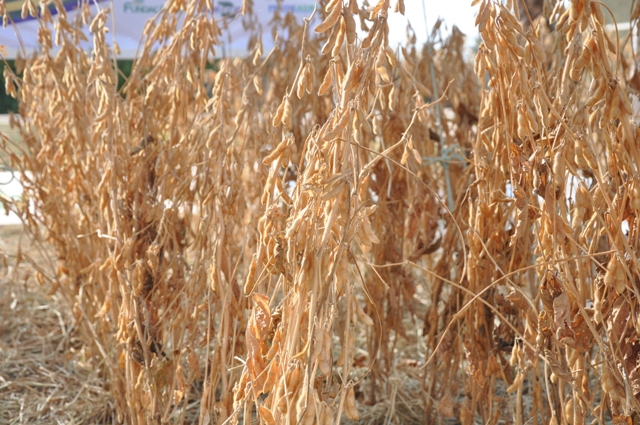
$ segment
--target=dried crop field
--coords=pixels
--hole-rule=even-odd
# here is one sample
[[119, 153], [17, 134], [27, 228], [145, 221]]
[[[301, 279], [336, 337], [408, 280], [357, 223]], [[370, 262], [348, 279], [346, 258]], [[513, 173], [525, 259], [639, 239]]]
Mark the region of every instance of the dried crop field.
[[[536, 19], [516, 1], [473, 0], [482, 41], [471, 61], [464, 55], [464, 35], [455, 29], [445, 36], [437, 24], [423, 46], [410, 30], [407, 44], [396, 49], [388, 45], [388, 14], [404, 12], [404, 1], [319, 0], [313, 25], [276, 13], [271, 32], [282, 34], [272, 51], [262, 51], [262, 34], [256, 32], [251, 0], [244, 0], [241, 16], [252, 36], [250, 55], [216, 61], [213, 72], [206, 71], [224, 31], [213, 18], [213, 0], [169, 0], [154, 23], [147, 26], [141, 52], [125, 85], [118, 90], [115, 62], [105, 39], [107, 10], [92, 16], [86, 6], [78, 22], [69, 22], [60, 3], [57, 17], [28, 1], [23, 12], [56, 22], [52, 31], [42, 27], [39, 53], [19, 62], [20, 77], [5, 68], [6, 89], [20, 100], [20, 112], [10, 123], [23, 142], [19, 147], [2, 135], [3, 158], [23, 176], [24, 197], [1, 202], [21, 217], [31, 245], [5, 257], [0, 282], [0, 358], [0, 398], [0, 423], [335, 424], [483, 423], [547, 424], [634, 423], [640, 419], [640, 134], [632, 104], [640, 89], [639, 61], [632, 40], [604, 28], [608, 8], [596, 0], [547, 1]], [[77, 47], [85, 25], [94, 36], [93, 52]], [[632, 1], [630, 26], [639, 26], [640, 1]]]

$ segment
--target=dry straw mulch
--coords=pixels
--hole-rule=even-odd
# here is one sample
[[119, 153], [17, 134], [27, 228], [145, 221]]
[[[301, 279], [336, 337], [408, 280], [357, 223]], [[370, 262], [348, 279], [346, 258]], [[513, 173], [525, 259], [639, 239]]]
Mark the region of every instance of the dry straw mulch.
[[[43, 255], [51, 255], [24, 241], [21, 226], [9, 226], [0, 228], [2, 264], [0, 273], [0, 424], [41, 423], [110, 423], [115, 411], [111, 396], [104, 386], [104, 371], [99, 364], [93, 364], [86, 354], [83, 343], [73, 318], [62, 299], [54, 294], [48, 295], [49, 287], [40, 285], [35, 276], [30, 260], [43, 260]], [[16, 266], [17, 255], [25, 258]]]
[[[63, 315], [74, 328], [91, 377], [96, 399], [107, 393], [113, 421], [128, 423], [200, 423], [331, 424], [342, 420], [369, 423], [497, 422], [572, 424], [632, 421], [640, 408], [638, 213], [640, 206], [640, 131], [634, 121], [631, 98], [640, 88], [640, 75], [631, 41], [604, 30], [606, 7], [594, 0], [548, 1], [534, 22], [516, 2], [474, 1], [482, 42], [473, 61], [464, 60], [464, 36], [456, 29], [444, 37], [436, 24], [426, 45], [418, 45], [410, 29], [406, 46], [389, 48], [387, 16], [404, 12], [404, 2], [319, 1], [314, 26], [276, 12], [270, 31], [278, 37], [275, 50], [264, 52], [250, 0], [244, 0], [241, 17], [252, 36], [248, 57], [219, 60], [207, 71], [226, 23], [214, 20], [211, 0], [169, 1], [155, 20], [147, 25], [139, 57], [126, 84], [119, 90], [111, 49], [104, 40], [108, 10], [91, 17], [87, 7], [70, 23], [60, 4], [53, 31], [41, 27], [41, 52], [23, 61], [20, 79], [5, 68], [8, 92], [20, 98], [20, 117], [13, 120], [26, 146], [21, 155], [11, 154], [11, 165], [24, 174], [25, 199], [6, 205], [20, 215], [34, 240], [48, 242], [56, 254], [52, 266], [36, 264], [35, 277], [67, 304]], [[95, 45], [90, 55], [77, 47], [83, 25], [89, 26]], [[630, 23], [638, 25], [640, 3], [634, 1]], [[23, 13], [38, 14], [35, 3], [26, 2]], [[53, 20], [44, 6], [40, 19], [44, 24]]]

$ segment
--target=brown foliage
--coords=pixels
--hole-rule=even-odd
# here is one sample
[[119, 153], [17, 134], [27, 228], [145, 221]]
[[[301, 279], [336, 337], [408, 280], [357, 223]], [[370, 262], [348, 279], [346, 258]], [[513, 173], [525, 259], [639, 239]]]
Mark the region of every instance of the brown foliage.
[[[486, 424], [505, 419], [521, 424], [527, 416], [537, 423], [584, 423], [588, 418], [626, 420], [640, 408], [638, 289], [638, 136], [629, 94], [639, 91], [637, 72], [615, 37], [604, 30], [602, 5], [594, 1], [554, 2], [524, 29], [518, 4], [476, 0], [481, 43], [473, 65], [464, 61], [462, 33], [455, 29], [447, 39], [435, 28], [427, 45], [417, 46], [414, 38], [396, 51], [388, 47], [388, 0], [367, 9], [353, 1], [320, 1], [316, 27], [276, 13], [272, 29], [289, 35], [265, 56], [257, 33], [249, 57], [219, 60], [208, 86], [205, 68], [221, 34], [208, 1], [170, 2], [147, 32], [140, 57], [121, 92], [104, 38], [106, 12], [84, 17], [96, 39], [91, 56], [77, 47], [78, 29], [60, 17], [54, 34], [42, 30], [42, 52], [24, 62], [24, 77], [6, 79], [21, 100], [20, 120], [15, 120], [27, 147], [22, 156], [12, 154], [12, 165], [25, 173], [25, 201], [12, 204], [34, 236], [50, 241], [60, 265], [45, 276], [66, 298], [92, 356], [104, 363], [104, 382], [117, 404], [118, 420], [135, 424], [166, 422], [234, 423], [252, 417], [266, 423], [332, 423], [343, 415], [350, 420], [432, 421], [454, 416], [467, 425], [479, 417]], [[245, 1], [243, 18], [251, 25], [251, 2]], [[356, 22], [369, 29], [360, 41], [355, 30]], [[52, 38], [62, 47], [51, 54]]]

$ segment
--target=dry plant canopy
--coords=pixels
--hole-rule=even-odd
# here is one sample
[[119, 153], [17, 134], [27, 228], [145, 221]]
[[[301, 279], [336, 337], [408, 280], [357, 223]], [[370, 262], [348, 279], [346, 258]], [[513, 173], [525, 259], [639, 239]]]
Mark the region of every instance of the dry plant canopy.
[[[213, 0], [170, 0], [147, 28], [130, 76], [119, 89], [114, 50], [105, 40], [108, 9], [92, 15], [87, 1], [75, 21], [67, 20], [61, 1], [53, 0], [59, 13], [53, 18], [45, 2], [25, 1], [24, 14], [40, 15], [40, 51], [18, 62], [20, 75], [5, 67], [6, 90], [19, 99], [20, 111], [10, 119], [23, 141], [17, 148], [1, 138], [12, 168], [21, 173], [25, 193], [20, 200], [2, 199], [5, 208], [18, 214], [31, 238], [51, 246], [50, 259], [31, 265], [43, 291], [64, 301], [79, 338], [83, 361], [109, 400], [105, 423], [146, 424], [387, 424], [436, 423], [595, 424], [637, 422], [640, 417], [640, 133], [632, 104], [640, 88], [637, 52], [631, 37], [605, 26], [611, 10], [596, 0], [546, 1], [535, 21], [519, 1], [474, 0], [468, 11], [475, 14], [482, 42], [472, 56], [465, 52], [465, 36], [455, 28], [445, 33], [438, 22], [423, 45], [409, 28], [404, 46], [389, 45], [388, 16], [405, 11], [404, 1], [319, 0], [311, 21], [277, 11], [266, 33], [257, 31], [252, 0], [244, 0], [240, 17], [251, 36], [248, 56], [216, 60], [225, 22], [213, 19]], [[78, 47], [87, 27], [94, 38], [90, 53]], [[631, 28], [639, 26], [640, 0], [631, 3]], [[275, 49], [264, 52], [261, 40], [277, 35]], [[52, 423], [57, 410], [50, 406], [46, 412]]]

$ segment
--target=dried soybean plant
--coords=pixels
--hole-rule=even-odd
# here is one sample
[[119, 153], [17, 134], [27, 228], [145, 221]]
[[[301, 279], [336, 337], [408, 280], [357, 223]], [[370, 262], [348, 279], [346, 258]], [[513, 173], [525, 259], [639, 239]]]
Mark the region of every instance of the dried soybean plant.
[[[8, 90], [20, 99], [20, 117], [12, 120], [23, 136], [24, 152], [11, 157], [13, 166], [23, 172], [25, 198], [11, 205], [33, 235], [54, 245], [57, 265], [39, 268], [39, 277], [68, 301], [85, 343], [84, 352], [114, 397], [116, 422], [234, 423], [260, 420], [265, 423], [416, 422], [455, 417], [463, 424], [500, 421], [573, 423], [628, 418], [637, 407], [636, 277], [637, 131], [627, 93], [638, 92], [633, 66], [617, 47], [617, 38], [603, 29], [604, 11], [597, 1], [546, 4], [541, 17], [525, 25], [527, 13], [512, 2], [477, 1], [481, 44], [473, 65], [464, 59], [464, 36], [456, 30], [442, 38], [438, 23], [423, 46], [409, 28], [407, 43], [395, 49], [388, 44], [388, 13], [404, 13], [404, 2], [319, 1], [312, 20], [297, 22], [292, 15], [276, 12], [270, 29], [277, 48], [265, 53], [250, 1], [244, 1], [242, 18], [252, 35], [248, 57], [219, 60], [209, 69], [225, 24], [214, 19], [212, 1], [169, 1], [156, 19], [147, 24], [141, 52], [125, 85], [118, 91], [116, 67], [104, 36], [108, 10], [91, 17], [86, 4], [76, 22], [68, 22], [61, 4], [52, 32], [47, 7], [40, 7], [42, 51], [24, 61], [22, 79], [5, 70]], [[85, 24], [95, 37], [91, 55], [77, 47]], [[23, 13], [38, 14], [31, 1]]]
[[[362, 390], [356, 386], [364, 378], [370, 385], [359, 401], [385, 406], [382, 414], [390, 420], [421, 421], [427, 414], [431, 400], [443, 398], [451, 388], [437, 384], [444, 374], [437, 369], [422, 377], [416, 366], [416, 350], [407, 348], [418, 344], [414, 330], [417, 317], [425, 315], [429, 347], [433, 347], [441, 327], [438, 322], [448, 323], [460, 302], [438, 277], [428, 313], [415, 297], [421, 283], [439, 274], [421, 267], [408, 267], [444, 246], [434, 267], [447, 279], [461, 279], [464, 266], [464, 245], [458, 225], [442, 198], [450, 195], [451, 206], [463, 196], [465, 158], [479, 100], [471, 68], [462, 59], [463, 35], [458, 31], [442, 43], [436, 55], [433, 42], [419, 52], [414, 44], [401, 49], [401, 57], [388, 46], [387, 15], [390, 3], [382, 1], [367, 11], [354, 2], [329, 1], [318, 12], [322, 17], [314, 32], [321, 34], [322, 52], [330, 58], [328, 68], [309, 61], [308, 49], [313, 51], [313, 41], [305, 39], [300, 51], [300, 67], [274, 114], [273, 125], [282, 131], [281, 141], [262, 163], [271, 167], [262, 199], [265, 212], [258, 225], [260, 237], [243, 290], [254, 300], [247, 333], [248, 360], [235, 395], [237, 409], [249, 414], [253, 404], [265, 423], [333, 423], [343, 412], [349, 420], [357, 420], [356, 397]], [[317, 120], [313, 129], [299, 140], [294, 120], [299, 114], [298, 98], [312, 103], [316, 92], [309, 77], [313, 70], [325, 69], [317, 84], [319, 98], [331, 102], [327, 121]], [[454, 119], [424, 103], [429, 97], [434, 104], [447, 87]], [[449, 363], [444, 378], [457, 376], [462, 349], [457, 357], [445, 354], [442, 362]], [[356, 18], [370, 29], [362, 42], [355, 35]], [[440, 76], [452, 70], [460, 73], [460, 82], [448, 84]], [[445, 315], [437, 310], [443, 288], [449, 303]], [[397, 379], [405, 373], [413, 382], [398, 389]], [[294, 185], [288, 177], [292, 166], [298, 171]]]
[[[477, 21], [482, 40], [475, 62], [476, 72], [485, 82], [476, 140], [473, 147], [476, 182], [470, 194], [468, 287], [475, 293], [485, 292], [507, 317], [500, 317], [496, 329], [490, 323], [477, 335], [514, 340], [509, 364], [495, 364], [492, 373], [504, 374], [509, 392], [515, 392], [515, 422], [522, 423], [525, 417], [552, 423], [585, 423], [592, 420], [603, 423], [606, 417], [625, 422], [638, 412], [638, 386], [637, 300], [637, 242], [638, 130], [634, 122], [626, 73], [620, 72], [621, 56], [616, 35], [604, 30], [606, 7], [598, 1], [573, 0], [568, 4], [556, 1], [546, 5], [541, 18], [524, 26], [526, 12], [509, 0], [505, 5], [480, 0]], [[477, 386], [486, 386], [481, 368], [472, 375]], [[523, 393], [529, 388], [532, 399], [528, 412], [523, 404]], [[483, 362], [476, 352], [468, 353], [469, 362]], [[484, 393], [490, 398], [495, 392], [492, 377], [491, 388]]]
[[[173, 422], [212, 421], [214, 407], [221, 412], [231, 404], [232, 386], [239, 375], [233, 359], [244, 355], [245, 299], [241, 296], [236, 274], [243, 261], [254, 215], [259, 213], [251, 202], [252, 182], [261, 182], [261, 173], [250, 166], [254, 146], [243, 152], [234, 141], [236, 131], [260, 127], [258, 114], [242, 115], [250, 101], [242, 96], [246, 65], [232, 60], [221, 61], [211, 92], [207, 94], [205, 68], [220, 35], [210, 2], [168, 2], [157, 20], [145, 27], [146, 39], [141, 54], [122, 92], [118, 92], [116, 68], [104, 37], [107, 9], [91, 17], [86, 3], [77, 22], [68, 22], [60, 3], [53, 34], [45, 25], [52, 20], [44, 2], [41, 11], [41, 53], [26, 60], [23, 79], [7, 74], [8, 88], [19, 91], [21, 120], [13, 119], [21, 131], [25, 146], [23, 154], [12, 156], [12, 165], [23, 172], [24, 200], [12, 206], [35, 236], [45, 238], [55, 247], [58, 265], [42, 276], [67, 299], [84, 338], [87, 358], [103, 378], [115, 401], [114, 421], [130, 423]], [[94, 48], [90, 54], [77, 47], [86, 23], [94, 37]], [[61, 47], [54, 55], [51, 50], [53, 39]], [[180, 13], [186, 24], [178, 25]]]

